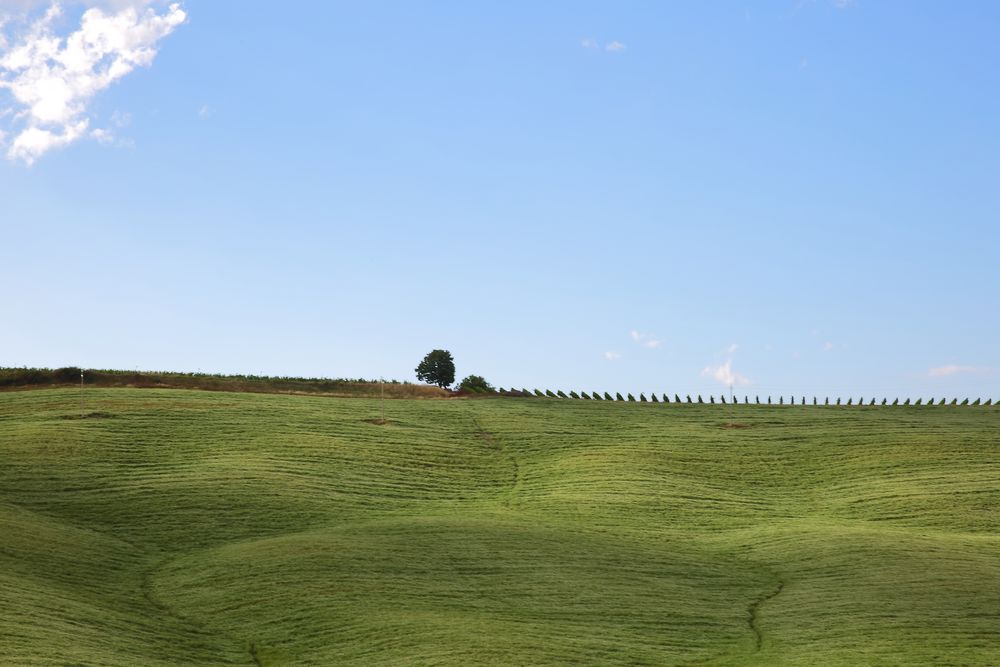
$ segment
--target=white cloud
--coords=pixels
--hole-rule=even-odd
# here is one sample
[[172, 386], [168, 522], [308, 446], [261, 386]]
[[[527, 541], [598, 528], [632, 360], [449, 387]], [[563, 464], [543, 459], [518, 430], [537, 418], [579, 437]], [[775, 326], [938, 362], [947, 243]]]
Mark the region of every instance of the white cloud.
[[726, 349], [726, 353], [731, 355], [735, 353], [738, 349], [739, 345], [735, 343], [731, 343]]
[[198, 113], [199, 117], [206, 119], [210, 117], [214, 114], [214, 110], [207, 105], [203, 105], [199, 108]]
[[616, 40], [609, 42], [605, 45], [605, 50], [609, 52], [615, 53], [624, 51], [626, 47], [624, 44]]
[[581, 47], [588, 49], [595, 49], [599, 47], [597, 41], [591, 38], [583, 38], [580, 42]]
[[835, 347], [833, 343], [829, 341], [828, 341], [824, 343], [822, 348], [824, 352], [828, 352], [834, 349], [834, 347]]
[[641, 333], [635, 330], [631, 330], [630, 336], [633, 341], [642, 346], [651, 349], [659, 348], [662, 344], [662, 341], [658, 339], [652, 334]]
[[[121, 8], [108, 12], [94, 5], [83, 12], [79, 28], [64, 38], [56, 34], [54, 25], [63, 11], [58, 3], [51, 4], [43, 16], [31, 22], [26, 32], [11, 42], [0, 60], [0, 89], [9, 90], [14, 102], [12, 124], [16, 135], [7, 152], [7, 158], [31, 164], [49, 150], [67, 145], [85, 135], [90, 121], [86, 116], [87, 106], [94, 96], [137, 68], [149, 66], [155, 58], [157, 43], [185, 21], [186, 14], [177, 3], [170, 5], [162, 15], [151, 8], [139, 9], [144, 3], [100, 3]], [[12, 3], [21, 6], [32, 3]]]
[[29, 127], [19, 133], [11, 144], [7, 152], [8, 158], [15, 160], [19, 159], [30, 164], [47, 151], [67, 145], [84, 136], [89, 123], [86, 119], [75, 124], [64, 126], [61, 132], [56, 132], [36, 127]]
[[100, 128], [90, 131], [90, 136], [102, 144], [109, 144], [114, 142], [114, 136], [112, 132], [106, 129]]
[[134, 140], [128, 138], [123, 138], [116, 135], [111, 129], [105, 128], [96, 128], [88, 133], [90, 137], [103, 145], [112, 145], [118, 148], [135, 148]]
[[619, 353], [614, 351], [608, 351], [604, 353], [605, 359], [609, 361], [615, 361], [619, 360], [623, 356]]
[[857, 0], [833, 0], [833, 5], [838, 9], [847, 9], [857, 4]]
[[738, 385], [746, 385], [750, 384], [750, 379], [732, 370], [732, 360], [730, 359], [723, 364], [715, 367], [708, 366], [702, 370], [701, 375], [705, 377], [710, 377], [727, 386]]
[[989, 370], [983, 367], [966, 366], [950, 364], [943, 366], [929, 369], [928, 374], [929, 377], [945, 377], [959, 374], [980, 373]]

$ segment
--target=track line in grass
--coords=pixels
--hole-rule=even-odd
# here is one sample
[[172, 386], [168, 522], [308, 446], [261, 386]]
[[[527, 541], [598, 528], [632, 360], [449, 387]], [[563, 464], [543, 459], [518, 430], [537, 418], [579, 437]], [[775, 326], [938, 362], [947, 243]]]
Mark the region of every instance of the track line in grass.
[[259, 667], [264, 667], [263, 663], [260, 659], [258, 653], [257, 648], [255, 643], [251, 641], [249, 644], [249, 653], [255, 665]]
[[504, 506], [510, 507], [510, 497], [515, 491], [519, 483], [520, 477], [520, 469], [517, 460], [503, 444], [502, 440], [495, 434], [485, 429], [478, 418], [474, 417], [472, 419], [477, 437], [485, 443], [493, 448], [504, 458], [508, 460], [512, 469], [510, 485], [507, 491], [507, 496], [503, 501]]
[[749, 615], [748, 624], [755, 637], [755, 642], [756, 652], [761, 652], [763, 640], [763, 635], [758, 625], [757, 615], [761, 606], [781, 593], [785, 585], [784, 581], [779, 580], [777, 588], [773, 591], [763, 595], [751, 602], [748, 609]]

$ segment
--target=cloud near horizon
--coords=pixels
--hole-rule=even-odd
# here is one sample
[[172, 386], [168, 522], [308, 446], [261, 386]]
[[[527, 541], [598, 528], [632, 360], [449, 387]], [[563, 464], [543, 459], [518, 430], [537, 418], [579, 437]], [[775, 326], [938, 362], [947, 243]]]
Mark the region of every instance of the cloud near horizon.
[[966, 366], [950, 364], [929, 369], [928, 374], [929, 377], [944, 377], [962, 374], [986, 372], [989, 369], [982, 367]]
[[732, 360], [728, 359], [724, 364], [714, 367], [710, 366], [703, 369], [701, 373], [702, 377], [711, 377], [726, 386], [745, 386], [751, 384], [751, 380], [732, 370]]
[[[161, 15], [146, 2], [87, 2], [79, 28], [64, 37], [56, 34], [55, 25], [62, 13], [60, 3], [49, 3], [44, 15], [30, 22], [25, 32], [0, 44], [4, 49], [0, 57], [0, 90], [7, 90], [12, 98], [13, 105], [0, 108], [0, 118], [6, 118], [12, 138], [6, 152], [7, 158], [30, 165], [47, 152], [70, 144], [87, 135], [103, 142], [108, 142], [111, 131], [99, 128], [89, 131], [91, 119], [87, 117], [87, 107], [94, 96], [137, 68], [150, 66], [157, 53], [156, 44], [184, 22], [188, 16], [178, 3], [170, 4]], [[5, 2], [0, 8], [20, 7], [26, 11], [41, 2]]]

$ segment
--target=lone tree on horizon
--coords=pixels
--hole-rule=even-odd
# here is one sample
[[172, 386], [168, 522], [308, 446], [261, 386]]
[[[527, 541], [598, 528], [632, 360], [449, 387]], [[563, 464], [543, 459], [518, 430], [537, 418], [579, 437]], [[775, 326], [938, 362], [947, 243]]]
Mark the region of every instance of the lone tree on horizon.
[[446, 350], [435, 349], [427, 354], [415, 369], [416, 375], [419, 380], [445, 388], [453, 383], [455, 379], [455, 367], [453, 358], [450, 352]]

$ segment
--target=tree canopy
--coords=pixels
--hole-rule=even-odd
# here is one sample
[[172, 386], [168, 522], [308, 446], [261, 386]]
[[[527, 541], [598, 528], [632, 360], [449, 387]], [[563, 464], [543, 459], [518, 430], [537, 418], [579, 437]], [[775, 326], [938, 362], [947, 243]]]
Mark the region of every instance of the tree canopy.
[[469, 375], [460, 382], [458, 389], [463, 391], [478, 392], [491, 392], [495, 391], [494, 387], [483, 377], [478, 375]]
[[452, 384], [455, 379], [455, 367], [453, 358], [450, 352], [446, 350], [435, 349], [427, 354], [415, 369], [417, 378], [424, 382], [444, 388]]

